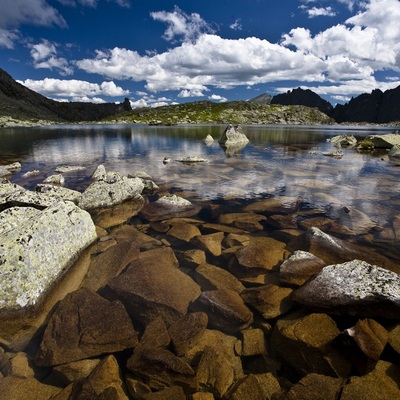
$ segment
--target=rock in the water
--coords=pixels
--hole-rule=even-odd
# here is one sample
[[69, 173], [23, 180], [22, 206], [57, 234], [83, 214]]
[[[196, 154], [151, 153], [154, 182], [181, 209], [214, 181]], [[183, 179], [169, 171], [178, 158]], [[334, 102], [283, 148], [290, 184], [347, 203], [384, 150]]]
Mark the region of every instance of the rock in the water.
[[272, 373], [266, 373], [264, 374], [255, 374], [249, 375], [244, 378], [240, 381], [235, 384], [233, 388], [229, 391], [229, 395], [226, 397], [230, 400], [247, 400], [270, 399], [277, 398], [281, 391], [280, 385], [277, 379], [273, 375]]
[[251, 308], [256, 310], [266, 319], [271, 319], [279, 316], [289, 311], [292, 307], [292, 302], [291, 297], [292, 289], [280, 287], [272, 284], [268, 284], [263, 286], [245, 289], [242, 293], [241, 296], [245, 303], [247, 305]]
[[55, 171], [61, 173], [65, 173], [69, 172], [85, 170], [86, 168], [87, 167], [76, 165], [61, 165], [56, 168]]
[[366, 141], [372, 142], [375, 148], [381, 148], [390, 149], [395, 145], [400, 145], [400, 135], [396, 133], [389, 133], [391, 134], [375, 135], [370, 135], [365, 138], [365, 142]]
[[13, 399], [48, 400], [53, 399], [56, 394], [60, 392], [60, 388], [40, 383], [39, 381], [33, 378], [23, 378], [14, 376], [11, 376], [0, 379], [0, 395], [2, 399]]
[[289, 400], [310, 400], [315, 399], [332, 400], [336, 400], [340, 398], [340, 393], [344, 384], [344, 380], [341, 378], [326, 376], [320, 374], [310, 373], [301, 379], [299, 382], [292, 386], [290, 390], [285, 394], [284, 399]]
[[108, 288], [119, 298], [124, 302], [130, 315], [144, 324], [146, 324], [158, 316], [162, 316], [166, 322], [170, 323], [187, 313], [189, 304], [197, 298], [200, 294], [200, 288], [190, 277], [182, 272], [177, 268], [178, 262], [171, 248], [167, 247], [148, 251], [141, 253], [140, 257], [131, 263], [125, 272], [111, 280], [108, 284]]
[[207, 327], [208, 321], [207, 313], [201, 312], [196, 312], [194, 313], [189, 313], [171, 324], [168, 330], [173, 346], [175, 352], [178, 356], [182, 356], [193, 347], [194, 347], [203, 335]]
[[57, 200], [60, 199], [67, 201], [71, 201], [78, 204], [82, 196], [80, 192], [59, 186], [56, 186], [48, 184], [39, 184], [36, 188], [36, 192], [42, 193], [46, 195], [50, 198], [53, 198]]
[[374, 370], [366, 375], [360, 377], [356, 376], [351, 377], [348, 384], [344, 387], [340, 397], [341, 400], [375, 399], [379, 400], [396, 399], [400, 399], [400, 390], [399, 386], [400, 378], [400, 370], [399, 366], [381, 360], [377, 364]]
[[330, 142], [336, 146], [351, 147], [357, 145], [357, 139], [352, 135], [337, 135], [339, 136], [335, 136], [330, 139]]
[[389, 334], [384, 327], [374, 320], [372, 319], [365, 319], [363, 320], [358, 320], [354, 326], [345, 330], [342, 335], [344, 350], [346, 354], [358, 371], [358, 373], [364, 375], [372, 370], [378, 361], [389, 339]]
[[223, 133], [220, 139], [219, 138], [219, 143], [227, 147], [231, 146], [229, 145], [245, 144], [249, 142], [249, 140], [244, 133], [241, 126], [239, 125], [233, 126], [235, 125], [229, 124]]
[[159, 199], [153, 203], [147, 204], [142, 208], [141, 213], [142, 216], [149, 221], [159, 221], [170, 218], [175, 217], [191, 217], [195, 215], [200, 211], [200, 207], [192, 204], [191, 202], [176, 195], [170, 196], [164, 196]]
[[83, 193], [79, 205], [82, 209], [89, 210], [104, 207], [110, 207], [123, 202], [123, 201], [139, 197], [144, 189], [143, 181], [139, 178], [130, 178], [114, 173], [107, 173], [105, 178], [97, 180], [90, 185]]
[[279, 320], [275, 326], [272, 335], [270, 343], [270, 348], [273, 355], [302, 375], [313, 373], [336, 377], [338, 376], [345, 377], [349, 376], [351, 369], [350, 362], [334, 347], [333, 342], [338, 336], [340, 332], [332, 318], [325, 314], [311, 314], [302, 317], [290, 316], [284, 319]]
[[310, 253], [305, 251], [297, 250], [294, 254], [282, 263], [280, 267], [280, 278], [282, 282], [287, 283], [293, 285], [301, 286], [313, 276], [319, 273], [326, 264], [324, 261]]
[[207, 263], [203, 263], [196, 269], [195, 274], [195, 279], [199, 284], [204, 292], [205, 291], [220, 289], [229, 289], [235, 291], [240, 294], [244, 289], [244, 287], [240, 281], [233, 275], [229, 272], [223, 269]]
[[58, 307], [47, 326], [38, 352], [36, 356], [36, 361], [39, 365], [48, 366], [63, 364], [108, 353], [116, 352], [135, 347], [137, 343], [137, 336], [131, 321], [123, 305], [118, 301], [111, 302], [86, 289], [82, 289], [66, 296]]
[[392, 147], [388, 154], [389, 160], [395, 164], [398, 165], [400, 164], [400, 144], [397, 144]]
[[247, 212], [259, 212], [271, 214], [277, 213], [288, 214], [294, 213], [298, 208], [302, 198], [297, 197], [279, 196], [275, 196], [267, 199], [254, 202], [246, 206], [243, 210]]
[[38, 215], [25, 221], [19, 226], [3, 235], [0, 247], [0, 308], [13, 309], [37, 304], [39, 300], [54, 283], [64, 274], [66, 270], [84, 249], [97, 238], [96, 230], [89, 214], [70, 202], [59, 202], [45, 209]]
[[312, 227], [303, 234], [298, 236], [288, 243], [287, 249], [292, 252], [299, 250], [308, 251], [326, 262], [327, 265], [341, 263], [358, 259], [384, 267], [395, 272], [400, 273], [400, 266], [385, 257], [378, 254], [374, 251], [366, 247], [359, 246], [353, 243], [336, 238], [323, 232], [318, 228]]
[[356, 315], [362, 317], [377, 317], [395, 319], [400, 318], [400, 275], [374, 265], [358, 260], [354, 260], [346, 263], [327, 266], [317, 275], [315, 279], [303, 286], [294, 293], [294, 300], [304, 306], [316, 310], [346, 315]]
[[213, 290], [203, 292], [192, 305], [191, 308], [196, 311], [204, 311], [208, 316], [210, 325], [227, 333], [235, 333], [249, 326], [253, 321], [253, 314], [245, 305], [239, 294], [237, 292], [230, 290]]
[[14, 163], [2, 166], [0, 166], [0, 177], [4, 177], [12, 174], [12, 173], [21, 169], [21, 165], [18, 161]]
[[109, 355], [99, 363], [87, 378], [74, 382], [70, 399], [89, 399], [122, 400], [130, 400], [124, 390], [125, 386], [121, 378], [121, 372], [117, 360], [113, 355]]
[[57, 175], [52, 175], [46, 178], [43, 182], [43, 183], [47, 184], [51, 184], [63, 186], [65, 182], [65, 180], [64, 176], [60, 174], [55, 174]]

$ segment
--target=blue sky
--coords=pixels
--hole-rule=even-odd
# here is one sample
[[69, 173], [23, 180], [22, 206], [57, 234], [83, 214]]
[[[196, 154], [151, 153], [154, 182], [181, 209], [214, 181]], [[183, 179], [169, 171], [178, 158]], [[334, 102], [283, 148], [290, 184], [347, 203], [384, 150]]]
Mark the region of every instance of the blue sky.
[[128, 97], [134, 107], [155, 106], [201, 100], [211, 100], [217, 102], [249, 99], [263, 93], [275, 95], [297, 87], [309, 88], [333, 104], [348, 102], [352, 97], [377, 89], [386, 90], [400, 86], [400, 0], [394, 0], [196, 0], [0, 0], [0, 66], [22, 84], [50, 98], [62, 101], [119, 102]]

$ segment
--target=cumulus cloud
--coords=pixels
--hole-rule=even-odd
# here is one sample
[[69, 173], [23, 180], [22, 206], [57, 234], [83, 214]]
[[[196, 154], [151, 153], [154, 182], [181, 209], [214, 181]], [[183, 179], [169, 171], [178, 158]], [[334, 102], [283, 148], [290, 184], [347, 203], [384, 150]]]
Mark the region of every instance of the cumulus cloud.
[[36, 44], [30, 45], [30, 53], [33, 60], [33, 65], [35, 69], [43, 68], [52, 70], [53, 69], [57, 70], [60, 74], [65, 76], [73, 74], [73, 69], [65, 58], [57, 56], [57, 51], [56, 44], [47, 40], [42, 40], [42, 42]]
[[203, 97], [204, 95], [202, 91], [200, 90], [182, 90], [178, 95], [178, 97], [182, 98], [199, 97]]
[[182, 11], [179, 7], [175, 6], [174, 11], [170, 12], [165, 11], [153, 12], [150, 14], [153, 19], [158, 21], [165, 22], [168, 26], [164, 33], [164, 38], [169, 41], [173, 41], [176, 37], [180, 38], [184, 41], [193, 41], [199, 37], [202, 33], [213, 33], [214, 31], [208, 23], [197, 13], [188, 14]]
[[228, 99], [224, 97], [219, 95], [213, 94], [212, 95], [208, 97], [208, 99], [213, 101], [217, 101], [221, 103], [228, 101], [226, 100]]
[[332, 7], [313, 7], [309, 8], [306, 6], [300, 6], [300, 8], [304, 10], [308, 15], [309, 18], [313, 18], [321, 16], [326, 16], [331, 17], [336, 16], [336, 12], [334, 11]]
[[[121, 88], [111, 81], [105, 81], [100, 84], [79, 80], [65, 80], [46, 78], [43, 80], [36, 80], [28, 79], [24, 81], [20, 81], [20, 83], [34, 91], [40, 93], [45, 96], [52, 97], [64, 97], [66, 96], [71, 98], [75, 101], [90, 101], [84, 99], [93, 99], [98, 96], [120, 97], [129, 95], [129, 91]], [[105, 102], [100, 98], [96, 98], [95, 102]]]

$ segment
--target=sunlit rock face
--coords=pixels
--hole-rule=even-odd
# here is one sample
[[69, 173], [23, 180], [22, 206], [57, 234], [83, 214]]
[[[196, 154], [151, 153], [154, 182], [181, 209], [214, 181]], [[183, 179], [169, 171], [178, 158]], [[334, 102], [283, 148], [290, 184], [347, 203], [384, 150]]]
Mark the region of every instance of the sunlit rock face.
[[[41, 211], [34, 211], [19, 223], [15, 225], [15, 214], [14, 223], [7, 225], [6, 220], [2, 220], [2, 225], [14, 227], [2, 232], [2, 240], [0, 246], [0, 309], [16, 309], [37, 304], [40, 298], [63, 273], [68, 266], [76, 259], [80, 252], [97, 238], [95, 227], [89, 214], [79, 208], [71, 202], [58, 202]], [[1, 212], [11, 214], [8, 210]]]

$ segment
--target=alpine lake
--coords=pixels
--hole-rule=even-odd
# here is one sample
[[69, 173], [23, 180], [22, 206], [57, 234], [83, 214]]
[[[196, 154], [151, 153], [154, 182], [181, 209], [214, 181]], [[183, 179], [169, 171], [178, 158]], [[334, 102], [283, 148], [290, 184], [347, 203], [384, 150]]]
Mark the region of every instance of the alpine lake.
[[[384, 254], [400, 260], [400, 254], [397, 250], [399, 238], [394, 227], [399, 224], [400, 216], [400, 167], [390, 163], [385, 150], [360, 151], [355, 148], [341, 148], [343, 157], [324, 156], [323, 152], [333, 152], [337, 150], [329, 141], [335, 135], [354, 135], [359, 141], [371, 134], [383, 134], [393, 132], [394, 127], [342, 126], [243, 125], [242, 129], [250, 141], [240, 148], [223, 148], [218, 142], [227, 125], [199, 125], [153, 126], [137, 124], [123, 124], [105, 125], [90, 124], [86, 125], [54, 125], [30, 128], [3, 128], [0, 133], [0, 161], [3, 166], [19, 161], [23, 167], [8, 178], [13, 182], [32, 190], [47, 177], [56, 173], [55, 169], [61, 165], [78, 165], [86, 168], [64, 174], [66, 187], [82, 191], [90, 184], [92, 175], [98, 164], [103, 164], [107, 170], [126, 174], [145, 171], [160, 188], [160, 194], [176, 194], [192, 202], [204, 205], [221, 204], [233, 210], [262, 199], [280, 196], [299, 198], [299, 208], [295, 218], [297, 226], [307, 226], [307, 219], [318, 217], [323, 226], [327, 220], [337, 220], [343, 208], [357, 211], [356, 220], [349, 221], [342, 233], [353, 241], [366, 242]], [[205, 162], [183, 163], [176, 160], [192, 156], [203, 158]], [[26, 171], [39, 170], [38, 176], [23, 177]], [[204, 139], [210, 134], [215, 141], [207, 144]], [[273, 231], [276, 227], [266, 224], [265, 229]], [[357, 226], [352, 230], [352, 224]]]

